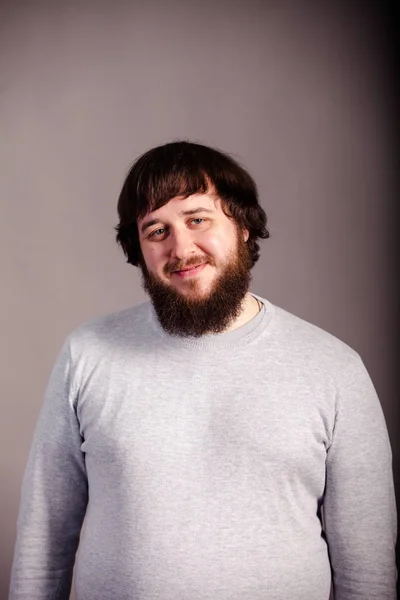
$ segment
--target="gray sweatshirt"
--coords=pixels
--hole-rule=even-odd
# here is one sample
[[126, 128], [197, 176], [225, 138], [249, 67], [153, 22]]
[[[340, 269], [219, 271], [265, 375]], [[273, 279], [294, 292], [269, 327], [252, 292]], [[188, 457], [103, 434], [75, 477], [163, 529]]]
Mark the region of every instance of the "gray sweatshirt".
[[265, 308], [243, 327], [227, 333], [186, 339], [167, 335], [158, 324], [151, 302], [96, 319], [77, 328], [64, 343], [50, 377], [24, 477], [9, 600], [68, 600], [76, 551], [76, 596], [80, 600], [328, 600], [332, 573], [336, 600], [395, 600], [395, 557], [396, 518], [390, 447], [382, 410], [371, 380], [358, 354], [333, 336], [260, 298]]

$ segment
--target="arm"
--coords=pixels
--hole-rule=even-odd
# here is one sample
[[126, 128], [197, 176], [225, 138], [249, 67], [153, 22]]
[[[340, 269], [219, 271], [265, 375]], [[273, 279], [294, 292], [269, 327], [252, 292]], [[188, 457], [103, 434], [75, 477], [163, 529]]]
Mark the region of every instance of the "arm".
[[396, 577], [395, 554], [396, 532], [396, 510], [392, 470], [392, 455], [383, 412], [371, 380], [361, 360], [357, 357], [352, 372], [337, 398], [336, 417], [332, 441], [327, 453], [326, 472], [326, 488], [324, 500], [325, 527], [333, 575], [335, 600], [396, 600]]
[[82, 441], [76, 411], [76, 395], [73, 388], [71, 362], [69, 346], [66, 341], [54, 366], [46, 391], [44, 401], [36, 427], [22, 486], [21, 501], [17, 529], [17, 538], [11, 577], [10, 600], [68, 600], [70, 591], [73, 568], [80, 532], [86, 509], [88, 494], [84, 455], [81, 450]]

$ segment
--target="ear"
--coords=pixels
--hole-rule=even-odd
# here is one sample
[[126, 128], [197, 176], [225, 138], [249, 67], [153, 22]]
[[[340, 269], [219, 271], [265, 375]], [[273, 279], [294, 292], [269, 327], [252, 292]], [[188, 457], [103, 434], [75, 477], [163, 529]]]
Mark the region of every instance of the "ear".
[[243, 229], [243, 237], [245, 242], [247, 242], [249, 238], [249, 231], [247, 229]]

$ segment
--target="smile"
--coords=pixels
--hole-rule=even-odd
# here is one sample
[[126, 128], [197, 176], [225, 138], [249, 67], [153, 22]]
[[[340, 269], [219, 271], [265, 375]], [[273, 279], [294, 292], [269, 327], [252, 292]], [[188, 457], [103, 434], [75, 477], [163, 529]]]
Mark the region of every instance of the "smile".
[[181, 278], [186, 278], [197, 275], [199, 273], [206, 267], [207, 263], [203, 263], [194, 267], [190, 267], [187, 269], [180, 271], [175, 271], [172, 275], [176, 275]]

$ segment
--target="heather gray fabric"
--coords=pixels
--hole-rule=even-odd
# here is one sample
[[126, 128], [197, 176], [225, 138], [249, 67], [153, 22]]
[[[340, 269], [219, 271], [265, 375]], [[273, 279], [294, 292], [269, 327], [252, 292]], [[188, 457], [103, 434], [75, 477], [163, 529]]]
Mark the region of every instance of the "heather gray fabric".
[[[78, 600], [328, 600], [333, 565], [336, 600], [395, 600], [396, 572], [394, 554], [396, 523], [390, 447], [381, 407], [370, 379], [357, 353], [329, 334], [262, 299], [264, 310], [246, 325], [229, 333], [187, 340], [168, 336], [158, 325], [151, 303], [102, 317], [80, 327], [68, 337], [57, 360], [49, 382], [24, 478], [10, 596], [11, 600], [67, 600], [81, 526], [86, 512], [76, 563], [76, 592]], [[326, 536], [321, 532], [320, 507], [323, 499]]]

